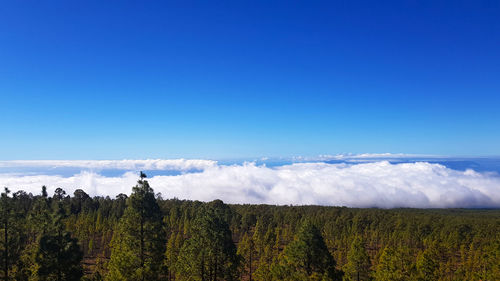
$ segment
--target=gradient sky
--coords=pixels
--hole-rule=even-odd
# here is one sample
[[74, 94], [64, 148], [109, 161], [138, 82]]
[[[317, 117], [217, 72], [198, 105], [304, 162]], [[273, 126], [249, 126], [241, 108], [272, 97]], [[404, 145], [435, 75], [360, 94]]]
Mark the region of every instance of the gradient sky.
[[97, 159], [198, 157], [205, 158], [221, 158], [379, 152], [454, 155], [500, 155], [500, 2], [495, 1], [112, 1], [1, 1], [0, 7], [0, 159]]

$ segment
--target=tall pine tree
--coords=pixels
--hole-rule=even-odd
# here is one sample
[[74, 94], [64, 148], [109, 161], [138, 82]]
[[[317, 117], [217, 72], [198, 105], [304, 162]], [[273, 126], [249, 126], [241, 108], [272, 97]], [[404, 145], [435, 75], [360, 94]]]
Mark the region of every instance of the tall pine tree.
[[177, 266], [181, 280], [201, 280], [199, 281], [211, 280], [215, 281], [220, 280], [238, 280], [238, 268], [240, 263], [240, 259], [236, 252], [236, 247], [232, 240], [232, 236], [227, 219], [227, 213], [228, 207], [219, 200], [211, 202], [204, 213], [198, 216], [192, 228], [192, 235], [184, 244], [181, 250]]
[[437, 251], [438, 248], [432, 244], [426, 249], [418, 256], [416, 265], [418, 272], [418, 281], [430, 281], [439, 279], [439, 254]]
[[131, 195], [127, 200], [127, 206], [123, 216], [120, 220], [118, 228], [113, 235], [111, 259], [109, 263], [107, 280], [159, 280], [164, 257], [166, 241], [163, 225], [162, 214], [158, 204], [153, 190], [146, 179], [146, 175], [141, 172], [138, 184], [134, 187]]
[[376, 280], [391, 281], [396, 281], [411, 280], [415, 279], [416, 271], [414, 264], [412, 262], [413, 257], [409, 254], [407, 250], [401, 247], [397, 248], [389, 245], [383, 251], [379, 259], [377, 269], [374, 275]]
[[371, 279], [370, 272], [371, 263], [368, 255], [365, 248], [364, 242], [360, 236], [357, 236], [353, 241], [349, 252], [347, 256], [348, 262], [346, 266], [344, 280], [355, 281], [365, 281]]
[[291, 280], [341, 280], [343, 273], [335, 269], [336, 263], [326, 245], [319, 229], [310, 222], [305, 222], [301, 227], [295, 240], [290, 243], [284, 250], [283, 256], [281, 262], [280, 279], [283, 278]]
[[18, 280], [25, 268], [25, 267], [20, 258], [26, 242], [26, 237], [24, 229], [25, 222], [20, 210], [19, 209], [20, 205], [16, 196], [10, 197], [10, 190], [6, 187], [0, 197], [0, 231], [1, 235], [0, 242], [0, 269], [2, 280]]
[[83, 275], [83, 269], [81, 263], [83, 254], [79, 247], [77, 239], [71, 237], [71, 234], [65, 230], [65, 226], [63, 220], [66, 215], [65, 211], [62, 206], [61, 202], [57, 202], [57, 207], [51, 216], [51, 220], [48, 227], [49, 231], [41, 236], [38, 245], [35, 258], [36, 269], [35, 273], [39, 280], [70, 281], [79, 281]]
[[239, 241], [237, 253], [242, 257], [244, 262], [245, 262], [245, 266], [243, 267], [243, 271], [247, 273], [248, 277], [249, 280], [252, 281], [252, 275], [255, 269], [255, 267], [252, 260], [256, 259], [256, 253], [255, 244], [253, 241], [252, 237], [251, 237], [246, 233], [245, 233], [240, 241]]

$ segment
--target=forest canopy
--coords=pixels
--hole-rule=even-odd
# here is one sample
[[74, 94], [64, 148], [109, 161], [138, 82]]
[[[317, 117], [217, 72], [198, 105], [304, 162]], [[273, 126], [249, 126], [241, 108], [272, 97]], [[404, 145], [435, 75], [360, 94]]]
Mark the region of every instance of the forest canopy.
[[341, 207], [311, 206], [229, 205], [219, 200], [204, 202], [163, 198], [169, 195], [156, 194], [142, 172], [130, 195], [121, 194], [115, 197], [90, 197], [82, 188], [69, 195], [60, 187], [50, 196], [43, 186], [40, 194], [35, 195], [22, 191], [12, 192], [6, 187], [0, 197], [0, 277], [4, 280], [500, 280], [500, 209], [360, 209]]

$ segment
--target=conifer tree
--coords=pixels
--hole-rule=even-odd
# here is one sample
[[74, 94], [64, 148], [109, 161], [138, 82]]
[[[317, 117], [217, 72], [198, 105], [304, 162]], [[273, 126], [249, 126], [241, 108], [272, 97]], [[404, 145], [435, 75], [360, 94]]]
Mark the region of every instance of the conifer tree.
[[485, 255], [485, 265], [484, 280], [500, 280], [500, 233], [497, 233], [495, 241], [491, 243], [487, 248]]
[[83, 269], [81, 263], [83, 255], [78, 244], [77, 239], [71, 237], [71, 234], [65, 230], [65, 226], [63, 220], [66, 214], [60, 201], [55, 211], [51, 216], [51, 220], [48, 227], [51, 230], [42, 235], [39, 241], [35, 257], [36, 269], [36, 274], [39, 280], [72, 281], [80, 280], [83, 275]]
[[221, 201], [210, 205], [204, 213], [198, 216], [192, 227], [191, 237], [185, 242], [182, 248], [178, 259], [179, 277], [183, 280], [225, 280], [229, 281], [238, 279], [238, 269], [240, 261], [239, 257], [236, 252], [236, 247], [232, 240], [232, 235], [228, 223], [225, 219], [225, 211], [226, 205], [221, 205]]
[[439, 279], [439, 267], [438, 254], [434, 245], [432, 245], [426, 249], [418, 256], [417, 260], [418, 280], [421, 281], [430, 281]]
[[107, 280], [159, 280], [162, 266], [165, 249], [165, 234], [162, 226], [163, 222], [162, 215], [153, 190], [146, 179], [146, 175], [141, 172], [138, 184], [134, 187], [131, 195], [127, 200], [127, 206], [123, 216], [120, 220], [118, 227], [113, 236], [111, 258], [109, 264]]
[[2, 231], [2, 240], [0, 246], [0, 260], [3, 280], [7, 281], [10, 279], [9, 272], [11, 264], [9, 262], [11, 259], [11, 252], [9, 252], [9, 248], [11, 248], [11, 244], [9, 239], [9, 235], [11, 232], [11, 220], [12, 208], [9, 196], [10, 191], [7, 187], [3, 193], [1, 193], [0, 204], [0, 213], [1, 215], [0, 228]]
[[380, 257], [375, 276], [377, 281], [387, 280], [390, 281], [403, 280], [403, 276], [398, 268], [398, 262], [393, 247], [387, 246], [383, 251]]
[[[21, 268], [18, 269], [16, 273], [16, 280], [27, 280], [31, 276], [36, 276], [37, 266], [35, 259], [38, 249], [40, 239], [44, 234], [48, 233], [52, 223], [50, 200], [51, 200], [48, 196], [45, 186], [42, 186], [42, 193], [40, 196], [32, 197], [31, 194], [27, 196], [31, 202], [30, 207], [25, 215], [25, 224], [23, 228], [22, 234], [26, 240], [26, 244], [20, 255], [18, 260], [20, 264]], [[23, 197], [25, 196], [15, 192]]]
[[415, 265], [411, 262], [409, 254], [404, 249], [400, 248], [393, 248], [393, 246], [387, 246], [383, 251], [380, 257], [379, 262], [375, 275], [375, 280], [400, 281], [414, 279], [416, 274], [415, 273]]
[[8, 281], [10, 278], [9, 271], [11, 266], [10, 262], [12, 259], [12, 252], [10, 251], [11, 245], [10, 237], [12, 233], [11, 229], [12, 213], [12, 209], [11, 198], [8, 196], [10, 192], [9, 188], [5, 188], [5, 192], [1, 193], [0, 204], [0, 216], [1, 214], [0, 223], [0, 227], [2, 238], [0, 246], [0, 257], [1, 269], [3, 280]]
[[51, 220], [51, 215], [52, 209], [51, 202], [51, 198], [49, 198], [46, 190], [46, 186], [42, 186], [42, 194], [35, 199], [34, 205], [29, 215], [29, 219], [30, 225], [32, 229], [31, 230], [32, 240], [36, 240], [38, 237], [37, 236], [47, 233]]
[[172, 280], [175, 276], [176, 270], [176, 265], [180, 252], [183, 242], [183, 234], [179, 232], [173, 232], [168, 240], [165, 255], [165, 265], [167, 269], [167, 274], [168, 280]]
[[263, 221], [259, 219], [256, 223], [253, 235], [253, 240], [255, 244], [256, 250], [259, 257], [263, 256], [263, 252], [265, 247], [264, 234], [265, 229], [264, 231]]
[[242, 257], [245, 263], [244, 269], [242, 270], [248, 274], [248, 278], [250, 281], [252, 280], [252, 276], [254, 269], [253, 265], [253, 261], [255, 258], [256, 254], [255, 245], [252, 238], [246, 233], [245, 233], [242, 238], [238, 245], [238, 249], [237, 253]]
[[305, 222], [301, 227], [295, 240], [290, 243], [284, 250], [281, 264], [286, 268], [281, 271], [291, 275], [286, 279], [299, 280], [341, 280], [343, 273], [335, 269], [336, 263], [328, 249], [318, 228], [309, 222]]
[[371, 264], [370, 259], [366, 251], [365, 247], [364, 242], [360, 236], [357, 236], [353, 241], [349, 252], [347, 256], [348, 264], [347, 262], [345, 273], [344, 280], [355, 281], [361, 281], [370, 280], [370, 270]]
[[241, 222], [241, 226], [245, 232], [249, 232], [251, 227], [255, 225], [256, 221], [256, 217], [255, 214], [247, 213], [245, 213], [242, 217]]
[[26, 269], [24, 264], [20, 259], [26, 243], [26, 237], [24, 229], [24, 218], [19, 210], [20, 205], [15, 193], [13, 197], [9, 196], [10, 192], [9, 188], [5, 188], [3, 193], [1, 193], [0, 204], [0, 277], [3, 280], [18, 280]]
[[270, 225], [268, 225], [267, 230], [264, 234], [257, 234], [259, 233], [263, 233], [264, 230], [261, 224], [257, 223], [259, 226], [258, 228], [256, 224], [256, 231], [253, 237], [259, 241], [258, 245], [259, 245], [258, 251], [259, 255], [258, 263], [256, 264], [255, 277], [256, 280], [269, 280], [272, 275], [272, 270], [274, 265], [277, 260], [278, 255], [277, 251], [278, 251], [276, 243], [276, 234], [274, 228]]
[[282, 268], [277, 268], [277, 257], [273, 256], [274, 248], [272, 244], [265, 245], [262, 251], [262, 254], [256, 265], [256, 269], [253, 275], [255, 280], [261, 281], [268, 280], [272, 280], [275, 276], [282, 276], [280, 275], [273, 274], [273, 269], [278, 271]]

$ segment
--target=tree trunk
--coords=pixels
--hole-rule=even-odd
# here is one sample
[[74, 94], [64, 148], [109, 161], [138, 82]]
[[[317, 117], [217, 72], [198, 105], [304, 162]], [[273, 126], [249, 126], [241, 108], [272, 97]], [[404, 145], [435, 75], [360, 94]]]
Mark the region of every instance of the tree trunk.
[[358, 263], [357, 261], [357, 281], [361, 280], [360, 279], [360, 266], [361, 266], [359, 261]]
[[61, 258], [60, 255], [61, 250], [63, 246], [62, 243], [62, 237], [61, 230], [58, 230], [58, 239], [59, 245], [57, 255], [57, 259], [58, 263], [57, 268], [57, 280], [60, 281], [62, 280], [61, 268], [59, 263]]
[[215, 264], [214, 275], [214, 279], [212, 280], [216, 281], [217, 279], [217, 270], [218, 266], [217, 262], [218, 262], [217, 254], [216, 253], [215, 260]]
[[144, 271], [145, 271], [144, 267], [145, 263], [144, 258], [144, 217], [143, 210], [141, 210], [140, 230], [140, 251], [141, 267], [142, 271], [141, 272], [142, 277], [142, 281], [145, 281]]
[[5, 217], [4, 227], [5, 251], [5, 262], [4, 266], [5, 266], [4, 272], [5, 276], [5, 281], [8, 281], [9, 279], [9, 274], [8, 270], [9, 262], [8, 264], [9, 260], [8, 254], [9, 256], [8, 249], [8, 217]]
[[201, 280], [204, 281], [205, 281], [204, 266], [204, 253], [202, 253], [202, 257], [201, 268]]
[[249, 281], [252, 281], [252, 249], [250, 246], [249, 262]]

